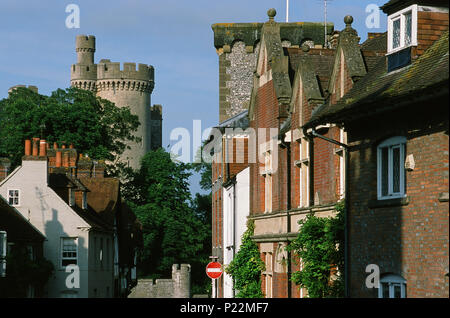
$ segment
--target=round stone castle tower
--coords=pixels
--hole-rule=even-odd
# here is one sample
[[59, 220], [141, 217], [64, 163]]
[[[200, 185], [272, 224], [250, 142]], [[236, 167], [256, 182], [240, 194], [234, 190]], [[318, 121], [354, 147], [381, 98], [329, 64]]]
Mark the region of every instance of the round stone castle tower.
[[153, 66], [144, 64], [139, 64], [136, 70], [136, 63], [123, 63], [123, 68], [121, 69], [120, 64], [103, 58], [98, 64], [94, 64], [94, 57], [96, 45], [94, 36], [78, 35], [76, 40], [77, 64], [72, 65], [71, 74], [71, 85], [78, 88], [92, 91], [98, 96], [113, 102], [120, 107], [129, 106], [132, 113], [139, 117], [140, 125], [135, 135], [141, 138], [141, 142], [127, 144], [132, 149], [128, 149], [121, 155], [120, 160], [134, 169], [140, 168], [140, 159], [149, 151], [161, 147], [162, 108], [159, 104], [151, 108], [151, 96], [154, 86], [154, 70]]

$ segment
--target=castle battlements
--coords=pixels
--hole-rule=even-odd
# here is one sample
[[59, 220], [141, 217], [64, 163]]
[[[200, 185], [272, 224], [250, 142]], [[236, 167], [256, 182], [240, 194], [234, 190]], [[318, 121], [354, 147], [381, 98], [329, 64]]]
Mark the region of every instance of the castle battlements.
[[121, 63], [117, 62], [112, 62], [109, 60], [101, 60], [98, 65], [97, 72], [97, 80], [112, 79], [123, 79], [143, 81], [154, 81], [154, 70], [153, 66], [139, 63], [136, 70], [136, 63], [123, 63], [123, 68], [121, 68]]
[[8, 93], [10, 93], [14, 91], [15, 89], [20, 88], [27, 88], [31, 90], [36, 93], [38, 93], [38, 87], [33, 85], [25, 86], [27, 85], [16, 85], [9, 88]]

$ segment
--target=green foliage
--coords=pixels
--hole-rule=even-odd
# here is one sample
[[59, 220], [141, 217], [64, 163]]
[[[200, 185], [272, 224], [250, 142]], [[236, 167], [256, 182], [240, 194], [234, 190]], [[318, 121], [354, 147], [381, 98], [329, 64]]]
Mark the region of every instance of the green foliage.
[[37, 290], [41, 290], [50, 278], [54, 270], [53, 264], [49, 261], [43, 258], [39, 258], [35, 260], [30, 259], [30, 257], [25, 246], [17, 245], [12, 250], [12, 251], [7, 257], [7, 268], [6, 279], [3, 279], [5, 285], [0, 288], [4, 291], [0, 295], [3, 297], [26, 297], [26, 292], [29, 285], [34, 286]]
[[238, 292], [235, 297], [242, 298], [259, 298], [263, 297], [260, 280], [261, 276], [261, 272], [265, 269], [265, 263], [261, 260], [258, 247], [254, 241], [251, 238], [254, 232], [254, 225], [252, 222], [248, 222], [246, 231], [242, 237], [242, 243], [238, 252], [230, 264], [226, 267], [225, 271], [234, 278], [234, 287]]
[[302, 269], [292, 274], [292, 280], [301, 287], [307, 289], [309, 297], [315, 298], [334, 297], [343, 297], [344, 287], [342, 271], [344, 267], [344, 227], [345, 203], [342, 201], [336, 205], [337, 215], [331, 219], [331, 217], [325, 218], [317, 217], [313, 214], [308, 215], [306, 219], [299, 221], [300, 229], [298, 236], [288, 247], [288, 251], [294, 252], [298, 256], [302, 263]]
[[[147, 153], [142, 159], [141, 169], [136, 173], [132, 182], [135, 189], [135, 200], [129, 203], [143, 226], [144, 247], [139, 256], [139, 269], [140, 275], [158, 275], [166, 278], [171, 272], [172, 265], [178, 263], [191, 263], [193, 286], [199, 278], [205, 280], [204, 268], [208, 260], [209, 246], [210, 234], [210, 223], [204, 223], [209, 211], [202, 211], [204, 202], [198, 198], [196, 204], [191, 199], [188, 179], [191, 174], [189, 165], [179, 162], [172, 161], [170, 154], [162, 149], [158, 149]], [[201, 273], [201, 277], [196, 277], [194, 273]]]
[[91, 92], [74, 88], [69, 88], [65, 90], [58, 89], [49, 96], [40, 95], [28, 89], [19, 88], [10, 93], [9, 97], [0, 101], [0, 155], [11, 159], [13, 166], [20, 164], [24, 149], [24, 140], [34, 137], [44, 138], [51, 143], [56, 142], [61, 143], [74, 144], [78, 151], [88, 155], [93, 158], [114, 161], [126, 148], [126, 141], [136, 141], [140, 139], [132, 135], [139, 125], [138, 116], [132, 115], [128, 107], [116, 107], [114, 103], [98, 98]]

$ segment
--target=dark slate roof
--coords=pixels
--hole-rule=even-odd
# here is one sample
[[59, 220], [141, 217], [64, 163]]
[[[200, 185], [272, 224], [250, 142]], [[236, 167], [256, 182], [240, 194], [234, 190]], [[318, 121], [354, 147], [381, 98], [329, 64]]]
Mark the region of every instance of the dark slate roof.
[[77, 190], [84, 191], [88, 191], [88, 190], [80, 181], [73, 177], [68, 174], [58, 173], [52, 173], [50, 174], [49, 175], [49, 186], [53, 188], [74, 188]]
[[240, 128], [245, 129], [249, 127], [248, 110], [244, 110], [244, 111], [226, 120], [216, 127], [221, 129], [226, 128]]
[[8, 241], [15, 242], [41, 242], [45, 240], [45, 236], [38, 230], [19, 213], [15, 208], [10, 206], [3, 197], [0, 196], [0, 231], [6, 231]]
[[432, 87], [439, 87], [443, 93], [448, 93], [449, 63], [449, 34], [447, 30], [429, 49], [412, 64], [401, 69], [387, 73], [386, 58], [381, 59], [376, 65], [373, 70], [355, 84], [351, 90], [337, 103], [333, 105], [328, 104], [324, 104], [316, 109], [311, 119], [305, 126], [310, 127], [323, 123], [336, 122], [344, 122], [363, 114], [386, 111], [394, 107], [403, 101], [409, 101], [411, 97], [423, 97]]

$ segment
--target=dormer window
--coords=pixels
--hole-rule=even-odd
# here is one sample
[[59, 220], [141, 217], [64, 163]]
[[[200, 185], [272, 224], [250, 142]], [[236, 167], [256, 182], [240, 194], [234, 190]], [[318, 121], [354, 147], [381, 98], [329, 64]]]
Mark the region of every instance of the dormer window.
[[388, 54], [396, 52], [401, 50], [410, 46], [417, 45], [417, 5], [413, 5], [392, 14], [388, 16]]

